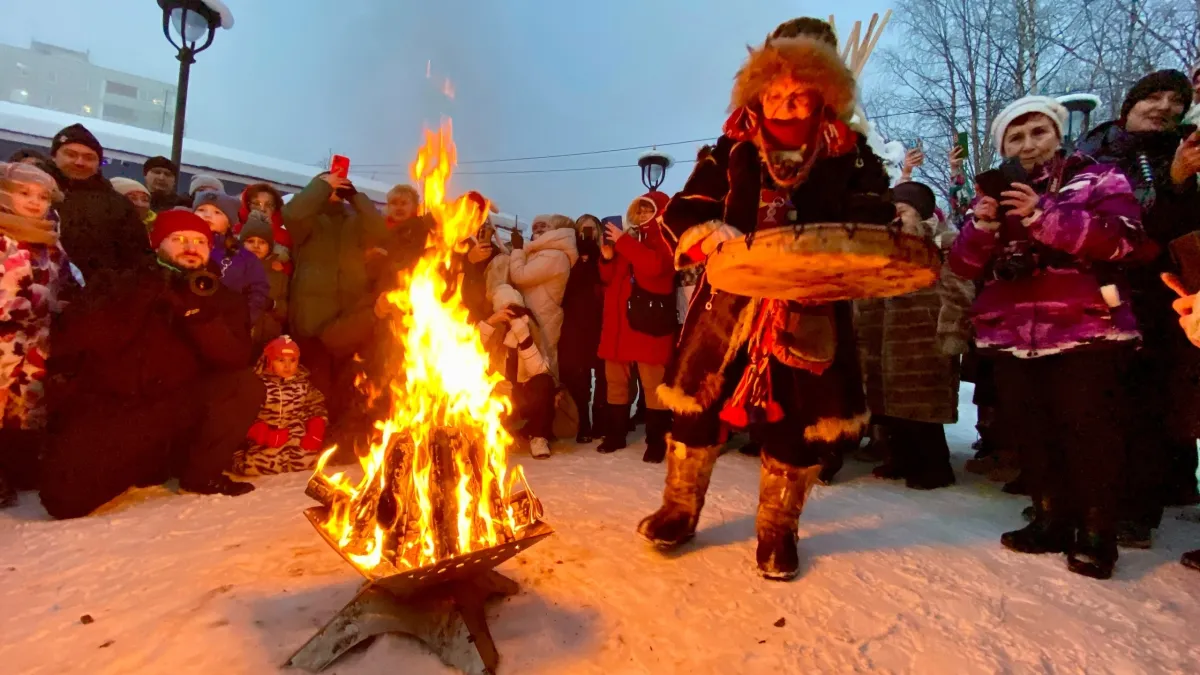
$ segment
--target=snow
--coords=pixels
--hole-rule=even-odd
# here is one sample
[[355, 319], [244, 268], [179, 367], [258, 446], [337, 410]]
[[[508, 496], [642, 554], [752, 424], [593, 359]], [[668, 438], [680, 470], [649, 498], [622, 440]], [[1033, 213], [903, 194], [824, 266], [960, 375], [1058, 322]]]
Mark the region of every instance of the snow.
[[[561, 443], [549, 461], [521, 459], [557, 533], [499, 568], [522, 585], [521, 594], [491, 606], [491, 627], [502, 655], [500, 673], [949, 673], [1200, 673], [1200, 576], [1176, 563], [1181, 552], [1200, 545], [1200, 527], [1168, 515], [1152, 551], [1123, 551], [1114, 581], [1098, 582], [1068, 573], [1061, 556], [1021, 556], [998, 546], [1000, 532], [1020, 526], [1024, 499], [1001, 494], [997, 486], [960, 471], [973, 435], [973, 407], [963, 404], [963, 421], [950, 429], [960, 484], [927, 494], [870, 478], [868, 466], [850, 460], [834, 486], [816, 489], [800, 523], [803, 573], [794, 583], [763, 582], [754, 571], [754, 509], [757, 497], [758, 461], [732, 452], [718, 462], [697, 539], [676, 555], [662, 556], [635, 537], [635, 524], [659, 504], [664, 467], [640, 462], [641, 443], [610, 456]], [[241, 498], [177, 496], [160, 487], [128, 494], [96, 516], [68, 522], [49, 522], [32, 493], [0, 519], [0, 674], [257, 673], [273, 672], [352, 597], [361, 580], [315, 533], [300, 512], [311, 504], [302, 493], [306, 475], [261, 479], [258, 491]], [[327, 672], [348, 675], [450, 673], [435, 657], [409, 638], [389, 636], [333, 665]]]

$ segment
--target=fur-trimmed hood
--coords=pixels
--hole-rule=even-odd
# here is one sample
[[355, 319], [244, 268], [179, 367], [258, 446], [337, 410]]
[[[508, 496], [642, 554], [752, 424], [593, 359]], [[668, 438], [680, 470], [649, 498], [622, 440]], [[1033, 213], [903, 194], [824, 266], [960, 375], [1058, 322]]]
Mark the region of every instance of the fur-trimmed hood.
[[643, 201], [651, 203], [655, 208], [655, 212], [651, 219], [641, 227], [654, 223], [661, 224], [663, 216], [671, 198], [663, 192], [651, 191], [634, 199], [629, 206], [624, 221], [623, 228], [626, 232], [635, 231], [640, 227], [633, 225], [638, 204]]
[[805, 36], [770, 40], [758, 48], [750, 48], [747, 60], [736, 75], [730, 103], [730, 112], [749, 105], [756, 107], [760, 98], [770, 83], [781, 75], [788, 74], [800, 81], [814, 84], [828, 107], [841, 119], [848, 119], [853, 113], [857, 94], [854, 76], [832, 45], [825, 41]]

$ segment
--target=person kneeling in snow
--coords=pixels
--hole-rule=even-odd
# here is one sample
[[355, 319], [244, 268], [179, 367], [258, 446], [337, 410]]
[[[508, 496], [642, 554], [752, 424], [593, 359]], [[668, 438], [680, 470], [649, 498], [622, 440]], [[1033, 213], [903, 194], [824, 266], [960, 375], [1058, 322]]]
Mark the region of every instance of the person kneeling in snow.
[[310, 381], [308, 371], [300, 365], [300, 350], [297, 344], [286, 335], [277, 338], [267, 345], [255, 369], [266, 388], [266, 397], [255, 422], [247, 434], [248, 446], [234, 455], [234, 471], [240, 475], [253, 476], [311, 470], [315, 465], [322, 447], [327, 419], [324, 397]]
[[247, 305], [242, 297], [221, 284], [215, 271], [208, 268], [213, 236], [203, 219], [187, 211], [169, 210], [157, 216], [149, 241], [158, 253], [158, 266], [141, 268], [106, 291], [67, 306], [55, 334], [47, 387], [51, 434], [42, 465], [41, 500], [48, 513], [55, 518], [82, 517], [131, 487], [157, 485], [177, 470], [182, 490], [203, 494], [241, 495], [253, 490], [253, 485], [232, 481], [224, 474], [263, 402], [265, 387], [250, 367], [252, 352]]
[[493, 291], [493, 305], [495, 312], [490, 318], [477, 324], [484, 347], [494, 354], [503, 345], [498, 362], [508, 382], [512, 384], [512, 396], [515, 415], [526, 420], [522, 431], [530, 440], [530, 450], [534, 458], [542, 459], [550, 457], [549, 441], [553, 436], [556, 385], [548, 364], [534, 331], [538, 328], [530, 325], [530, 314], [521, 295], [509, 285], [501, 284]]

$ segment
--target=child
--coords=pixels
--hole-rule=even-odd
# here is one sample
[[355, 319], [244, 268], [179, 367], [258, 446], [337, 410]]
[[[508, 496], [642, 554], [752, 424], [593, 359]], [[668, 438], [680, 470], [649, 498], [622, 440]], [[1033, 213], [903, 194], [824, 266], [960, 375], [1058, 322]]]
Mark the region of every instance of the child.
[[258, 322], [253, 325], [252, 334], [255, 344], [262, 345], [271, 341], [283, 334], [287, 319], [287, 308], [289, 285], [289, 279], [274, 243], [274, 233], [272, 225], [262, 213], [255, 211], [250, 214], [240, 233], [240, 238], [244, 249], [252, 254], [259, 260], [267, 278], [270, 289], [270, 305]]
[[241, 475], [251, 476], [310, 470], [314, 467], [322, 447], [327, 419], [324, 397], [310, 382], [308, 370], [300, 365], [300, 348], [287, 335], [271, 340], [255, 368], [266, 386], [266, 397], [257, 419], [247, 434], [247, 447], [234, 454], [234, 471]]
[[252, 253], [242, 248], [238, 240], [231, 231], [237, 215], [238, 204], [237, 200], [222, 193], [211, 191], [202, 191], [195, 196], [194, 212], [208, 223], [214, 235], [215, 245], [209, 262], [219, 271], [223, 284], [228, 288], [243, 295], [246, 299], [252, 325], [257, 324], [270, 305], [270, 285], [261, 263]]
[[52, 315], [63, 308], [59, 294], [72, 282], [65, 253], [59, 242], [57, 227], [51, 205], [62, 197], [53, 178], [32, 164], [0, 163], [0, 451], [6, 461], [0, 464], [0, 507], [16, 503], [13, 486], [6, 478], [4, 470], [33, 465], [28, 450], [37, 446], [33, 439], [47, 425], [43, 383], [49, 348]]

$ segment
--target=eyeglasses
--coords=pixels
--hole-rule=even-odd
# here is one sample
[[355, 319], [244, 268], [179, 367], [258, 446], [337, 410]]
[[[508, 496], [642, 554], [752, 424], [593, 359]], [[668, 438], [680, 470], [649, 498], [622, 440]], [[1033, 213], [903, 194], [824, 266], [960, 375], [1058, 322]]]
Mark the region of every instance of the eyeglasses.
[[208, 238], [200, 236], [188, 236], [176, 234], [169, 237], [165, 240], [176, 246], [183, 248], [188, 247], [203, 248], [207, 248], [209, 244]]

